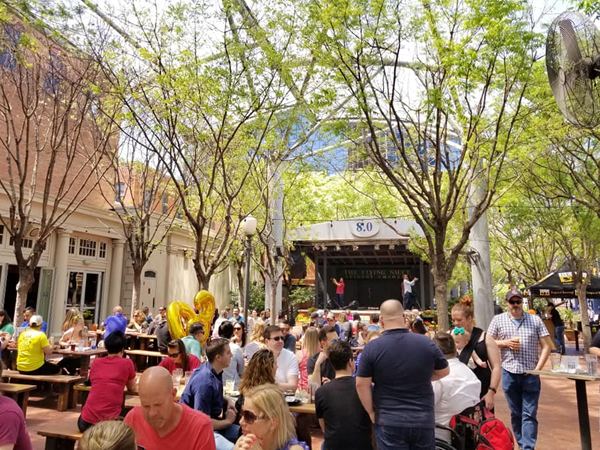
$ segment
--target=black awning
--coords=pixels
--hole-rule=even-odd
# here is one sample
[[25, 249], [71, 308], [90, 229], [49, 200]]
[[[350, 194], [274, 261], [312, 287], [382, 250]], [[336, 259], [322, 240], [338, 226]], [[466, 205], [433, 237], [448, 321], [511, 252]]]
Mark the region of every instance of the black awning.
[[[548, 275], [540, 281], [532, 285], [526, 289], [532, 297], [553, 298], [577, 298], [575, 287], [573, 280], [573, 275], [567, 262], [558, 269]], [[590, 275], [589, 283], [587, 287], [586, 294], [587, 298], [600, 298], [600, 277], [594, 275]]]

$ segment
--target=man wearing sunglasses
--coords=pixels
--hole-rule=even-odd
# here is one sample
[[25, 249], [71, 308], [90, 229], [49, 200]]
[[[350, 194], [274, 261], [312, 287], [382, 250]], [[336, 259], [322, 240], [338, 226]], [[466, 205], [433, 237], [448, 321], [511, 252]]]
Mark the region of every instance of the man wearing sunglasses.
[[200, 449], [215, 450], [215, 442], [210, 421], [207, 416], [175, 401], [177, 391], [174, 387], [171, 375], [165, 368], [156, 366], [149, 368], [142, 374], [139, 384], [139, 394], [141, 406], [134, 407], [125, 417], [124, 422], [132, 428], [136, 436], [137, 444], [146, 450], [161, 450], [167, 448], [179, 450], [193, 450]]
[[279, 326], [283, 334], [284, 338], [284, 348], [294, 353], [296, 352], [296, 337], [290, 333], [290, 325], [288, 319], [279, 319]]
[[266, 347], [273, 352], [277, 361], [276, 382], [282, 390], [296, 391], [300, 372], [298, 361], [295, 354], [289, 351], [284, 348], [284, 337], [280, 328], [275, 325], [270, 325], [265, 330], [263, 336]]
[[228, 339], [217, 338], [208, 342], [206, 351], [208, 363], [202, 364], [192, 375], [181, 396], [180, 402], [197, 410], [209, 416], [212, 423], [217, 450], [232, 450], [239, 435], [239, 425], [233, 424], [237, 413], [233, 399], [223, 396], [222, 374], [224, 369], [229, 366], [232, 356]]
[[[535, 448], [538, 430], [537, 413], [541, 384], [539, 376], [535, 375], [526, 375], [524, 371], [533, 370], [542, 370], [550, 354], [551, 344], [549, 333], [539, 317], [523, 311], [523, 296], [519, 291], [513, 289], [508, 292], [506, 298], [508, 306], [507, 312], [493, 317], [487, 332], [494, 338], [501, 350], [502, 384], [511, 414], [511, 422], [513, 431], [520, 448], [524, 450], [531, 450]], [[542, 348], [541, 355], [538, 351], [539, 344]]]
[[335, 370], [329, 361], [328, 354], [330, 346], [338, 340], [338, 334], [333, 326], [325, 326], [319, 330], [319, 341], [321, 348], [320, 352], [310, 357], [307, 362], [307, 371], [309, 382], [321, 386], [322, 384], [335, 378], [336, 374]]

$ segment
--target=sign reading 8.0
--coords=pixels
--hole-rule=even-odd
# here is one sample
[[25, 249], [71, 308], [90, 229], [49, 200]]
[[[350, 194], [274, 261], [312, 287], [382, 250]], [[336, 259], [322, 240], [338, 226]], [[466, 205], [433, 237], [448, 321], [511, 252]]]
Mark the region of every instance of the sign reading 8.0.
[[380, 224], [378, 222], [370, 220], [365, 220], [361, 221], [355, 221], [350, 224], [351, 227], [351, 231], [354, 236], [361, 237], [369, 237], [373, 236], [379, 232], [379, 228]]

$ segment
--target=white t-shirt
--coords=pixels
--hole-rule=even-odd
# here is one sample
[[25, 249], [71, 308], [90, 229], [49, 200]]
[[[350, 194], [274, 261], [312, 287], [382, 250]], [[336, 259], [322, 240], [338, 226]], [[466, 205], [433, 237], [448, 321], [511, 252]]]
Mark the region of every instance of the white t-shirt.
[[286, 349], [282, 349], [277, 361], [276, 383], [288, 383], [289, 377], [292, 376], [299, 376], [300, 372], [299, 369], [298, 360], [295, 354]]
[[[435, 399], [435, 419], [436, 423], [447, 427], [452, 417], [468, 408], [476, 405], [480, 400], [479, 396], [481, 388], [481, 383], [472, 370], [456, 358], [448, 359], [450, 374], [440, 380], [432, 381]], [[449, 442], [450, 440], [450, 433], [444, 430], [436, 429], [436, 436]]]

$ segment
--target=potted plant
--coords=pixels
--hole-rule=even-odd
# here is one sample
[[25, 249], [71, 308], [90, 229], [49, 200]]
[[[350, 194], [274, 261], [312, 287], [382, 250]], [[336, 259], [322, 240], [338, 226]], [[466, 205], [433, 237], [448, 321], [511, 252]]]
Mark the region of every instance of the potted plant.
[[91, 329], [92, 325], [93, 317], [93, 312], [89, 310], [85, 310], [83, 313], [84, 322], [88, 329]]
[[570, 341], [575, 341], [575, 327], [578, 320], [580, 320], [580, 316], [579, 313], [576, 313], [571, 309], [564, 308], [559, 310], [560, 315], [565, 325], [565, 337]]

